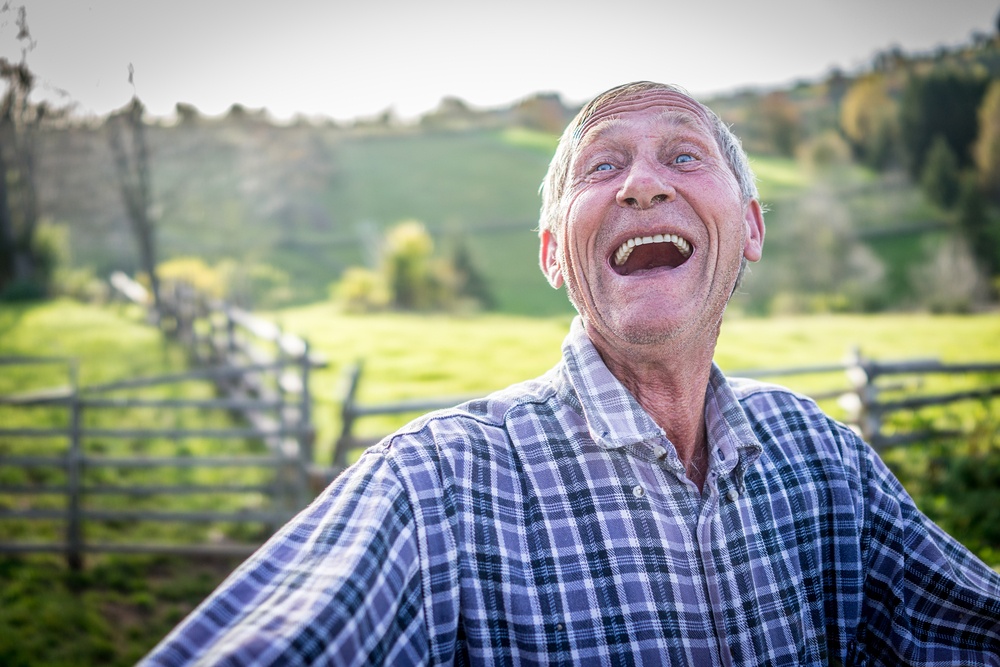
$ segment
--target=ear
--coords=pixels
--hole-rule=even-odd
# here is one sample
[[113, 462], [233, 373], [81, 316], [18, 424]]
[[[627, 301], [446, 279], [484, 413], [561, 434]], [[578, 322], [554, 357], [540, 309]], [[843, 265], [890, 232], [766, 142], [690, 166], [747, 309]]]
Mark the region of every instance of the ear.
[[747, 230], [747, 234], [744, 249], [744, 255], [748, 261], [757, 262], [761, 259], [765, 232], [762, 207], [756, 199], [752, 199], [747, 206], [744, 219]]
[[540, 233], [540, 266], [549, 283], [553, 288], [558, 289], [563, 285], [563, 279], [557, 258], [557, 254], [558, 246], [551, 232], [547, 230]]

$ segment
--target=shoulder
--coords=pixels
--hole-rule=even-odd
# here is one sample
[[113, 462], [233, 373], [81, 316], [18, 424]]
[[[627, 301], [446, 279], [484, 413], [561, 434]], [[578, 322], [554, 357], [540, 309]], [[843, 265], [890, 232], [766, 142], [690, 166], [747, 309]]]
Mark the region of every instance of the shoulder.
[[407, 440], [433, 434], [457, 433], [481, 433], [508, 428], [510, 423], [533, 413], [554, 409], [554, 404], [559, 402], [557, 382], [551, 373], [535, 379], [518, 383], [480, 398], [467, 401], [450, 408], [432, 411], [412, 421], [386, 438], [382, 443], [391, 446]]
[[728, 378], [729, 385], [766, 451], [777, 447], [795, 457], [831, 456], [842, 463], [850, 461], [856, 466], [859, 458], [868, 456], [868, 446], [850, 427], [827, 414], [812, 398], [779, 385], [742, 378]]
[[561, 421], [558, 413], [570, 410], [556, 369], [541, 377], [515, 384], [478, 399], [467, 401], [450, 408], [432, 411], [417, 418], [383, 439], [376, 447], [395, 467], [404, 468], [442, 465], [442, 458], [453, 459], [457, 456], [489, 457], [510, 456], [512, 448], [524, 445], [534, 437], [542, 437], [545, 431]]
[[805, 395], [780, 385], [747, 378], [735, 377], [728, 377], [727, 381], [735, 397], [745, 409], [763, 417], [767, 417], [772, 413], [785, 415], [798, 414], [810, 417], [826, 417], [825, 413], [820, 409], [815, 400]]

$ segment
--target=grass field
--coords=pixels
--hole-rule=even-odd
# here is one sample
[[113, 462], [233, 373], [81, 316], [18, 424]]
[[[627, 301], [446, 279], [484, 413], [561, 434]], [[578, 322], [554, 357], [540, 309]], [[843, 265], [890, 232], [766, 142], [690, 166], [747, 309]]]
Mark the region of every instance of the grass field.
[[[355, 360], [365, 362], [360, 400], [371, 403], [408, 398], [481, 394], [544, 372], [558, 361], [560, 345], [571, 320], [566, 316], [543, 318], [491, 315], [461, 317], [400, 315], [352, 316], [340, 314], [327, 302], [267, 314], [287, 330], [304, 335], [330, 365], [312, 376], [319, 430], [318, 457], [327, 456], [336, 433], [343, 372]], [[131, 665], [233, 569], [235, 561], [193, 561], [149, 556], [92, 556], [84, 573], [74, 575], [55, 557], [0, 557], [0, 665]], [[826, 316], [756, 319], [733, 316], [725, 323], [716, 359], [727, 370], [837, 363], [853, 345], [875, 359], [938, 358], [947, 362], [1000, 360], [1000, 314], [959, 317], [914, 315]], [[995, 401], [958, 406], [956, 419], [979, 429], [976, 438], [888, 452], [886, 457], [925, 510], [994, 565], [1000, 565], [1000, 468], [1000, 412]], [[0, 354], [77, 357], [82, 385], [140, 375], [153, 375], [183, 363], [181, 351], [167, 344], [130, 308], [86, 306], [67, 301], [27, 305], [5, 305], [0, 311]], [[23, 376], [0, 371], [0, 394], [65, 384], [65, 373], [57, 367]], [[395, 426], [397, 422], [373, 421], [364, 428], [378, 433]], [[0, 523], [0, 538], [9, 537]]]
[[[537, 318], [489, 314], [466, 316], [387, 314], [358, 316], [342, 314], [326, 302], [264, 314], [287, 330], [309, 339], [313, 350], [328, 361], [327, 368], [313, 372], [314, 412], [318, 428], [317, 459], [325, 464], [339, 429], [339, 408], [345, 371], [356, 361], [364, 364], [359, 400], [364, 403], [379, 403], [403, 399], [482, 394], [540, 374], [558, 362], [560, 345], [572, 319], [568, 316]], [[766, 318], [728, 317], [716, 353], [716, 362], [727, 371], [840, 363], [854, 347], [866, 356], [883, 361], [932, 357], [947, 362], [1000, 360], [1000, 316], [993, 314], [970, 316], [932, 316], [916, 314], [875, 315], [831, 315]], [[133, 310], [87, 307], [66, 301], [34, 306], [7, 306], [0, 313], [0, 353], [78, 357], [82, 385], [133, 376], [152, 375], [183, 363], [180, 351], [161, 343], [155, 330], [144, 324]], [[65, 369], [47, 367], [21, 376], [9, 370], [0, 377], [0, 393], [66, 384]], [[836, 376], [786, 378], [791, 387], [805, 391], [846, 384]], [[380, 434], [399, 426], [405, 418], [370, 419], [359, 427], [362, 433]]]
[[[558, 361], [560, 345], [571, 320], [570, 316], [543, 318], [485, 315], [464, 318], [391, 314], [372, 316], [354, 316], [338, 313], [331, 305], [322, 303], [272, 314], [287, 329], [309, 339], [315, 350], [329, 359], [330, 367], [315, 374], [314, 388], [321, 405], [337, 406], [342, 390], [341, 377], [349, 363], [364, 361], [360, 401], [377, 403], [406, 398], [484, 393], [542, 373]], [[1000, 315], [938, 316], [899, 314], [874, 316], [836, 315], [759, 318], [730, 317], [724, 324], [716, 355], [717, 364], [728, 371], [834, 364], [843, 361], [853, 348], [859, 348], [865, 356], [883, 361], [932, 357], [946, 362], [1000, 360]], [[800, 390], [847, 385], [837, 376], [789, 378], [787, 383]], [[335, 410], [317, 409], [317, 415], [334, 415], [320, 423], [319, 455], [328, 450], [337, 427]], [[371, 420], [370, 429], [385, 431], [399, 423]]]

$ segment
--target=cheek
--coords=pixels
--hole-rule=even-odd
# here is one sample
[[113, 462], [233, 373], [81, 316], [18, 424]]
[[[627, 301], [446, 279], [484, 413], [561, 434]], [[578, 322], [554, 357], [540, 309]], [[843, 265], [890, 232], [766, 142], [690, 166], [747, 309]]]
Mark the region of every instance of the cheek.
[[565, 239], [573, 246], [578, 248], [590, 245], [602, 226], [604, 207], [601, 202], [600, 194], [590, 189], [586, 189], [574, 194], [566, 201], [564, 212], [566, 223], [564, 231], [566, 234]]

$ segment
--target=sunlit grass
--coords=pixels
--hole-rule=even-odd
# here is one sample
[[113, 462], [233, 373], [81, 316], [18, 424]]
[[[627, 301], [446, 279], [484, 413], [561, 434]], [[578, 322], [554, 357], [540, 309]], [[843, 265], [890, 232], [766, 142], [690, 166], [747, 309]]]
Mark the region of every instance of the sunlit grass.
[[[340, 314], [330, 303], [280, 311], [274, 315], [284, 327], [310, 340], [314, 350], [329, 360], [329, 367], [314, 373], [313, 387], [319, 406], [315, 411], [320, 431], [317, 451], [322, 455], [328, 451], [340, 428], [338, 411], [345, 370], [357, 360], [365, 365], [358, 399], [364, 403], [382, 403], [411, 398], [482, 394], [543, 373], [559, 360], [561, 342], [569, 328], [570, 316], [538, 319], [491, 315], [461, 317], [385, 314], [358, 316]], [[857, 347], [864, 356], [882, 361], [931, 358], [947, 362], [1000, 360], [1000, 315], [935, 316], [917, 315], [825, 315], [760, 319], [733, 317], [724, 322], [715, 361], [729, 371], [839, 364]], [[819, 376], [791, 377], [780, 381], [805, 392], [849, 387], [842, 373]], [[358, 426], [363, 430], [389, 430], [405, 420], [374, 419]]]
[[758, 181], [761, 197], [765, 202], [806, 188], [813, 181], [812, 177], [802, 169], [801, 164], [792, 159], [761, 155], [752, 157], [751, 166]]
[[[338, 429], [343, 374], [357, 360], [365, 367], [359, 398], [365, 404], [429, 397], [479, 395], [543, 373], [557, 363], [570, 316], [539, 318], [476, 314], [463, 317], [396, 314], [352, 316], [339, 313], [331, 303], [320, 303], [268, 314], [286, 330], [304, 336], [329, 365], [312, 373], [314, 414], [319, 430], [317, 462], [326, 464]], [[235, 560], [212, 568], [208, 562], [152, 557], [91, 556], [83, 575], [68, 574], [62, 560], [47, 555], [27, 558], [0, 558], [0, 664], [23, 664], [27, 656], [45, 656], [46, 664], [133, 664], [233, 568]], [[955, 316], [901, 315], [860, 316], [836, 315], [758, 319], [739, 317], [735, 312], [724, 324], [715, 359], [727, 371], [839, 363], [853, 347], [880, 361], [932, 357], [947, 362], [1000, 360], [1000, 315]], [[83, 385], [180, 370], [185, 364], [183, 352], [169, 344], [133, 310], [58, 302], [0, 308], [0, 355], [62, 356], [77, 359]], [[981, 438], [891, 450], [884, 455], [922, 506], [991, 563], [1000, 562], [1000, 547], [968, 521], [980, 521], [973, 504], [959, 505], [960, 498], [980, 499], [983, 492], [942, 486], [941, 461], [959, 462], [966, 477], [989, 469], [995, 457], [988, 443], [1000, 419], [993, 404], [971, 402], [929, 418], [948, 425], [980, 429]], [[110, 542], [216, 539], [259, 540], [266, 527], [255, 524], [175, 527], [135, 519], [90, 525], [87, 537]], [[234, 442], [101, 440], [86, 444], [91, 455], [192, 455], [226, 451]], [[98, 497], [90, 507], [196, 510], [253, 508], [260, 499], [253, 496], [190, 495], [165, 503], [154, 498]], [[226, 473], [214, 470], [137, 470], [94, 469], [88, 473], [87, 484], [213, 483]], [[0, 395], [66, 384], [66, 367], [56, 364], [23, 374], [0, 368]], [[216, 417], [147, 409], [130, 413], [110, 411], [103, 418], [116, 422], [137, 419], [147, 426], [179, 426], [192, 420], [211, 425]], [[60, 540], [65, 530], [63, 521], [8, 522], [2, 537], [12, 540]], [[18, 413], [22, 425], [65, 424], [65, 414], [52, 407]], [[787, 384], [804, 390], [847, 382], [840, 373], [787, 380]], [[358, 425], [361, 433], [384, 434], [415, 414]], [[174, 387], [169, 395], [204, 396], [211, 390], [198, 383]], [[33, 471], [30, 483], [62, 483], [62, 472]], [[35, 498], [38, 507], [58, 509], [66, 502], [59, 495]], [[0, 484], [25, 483], [12, 468], [0, 468]], [[44, 452], [58, 452], [65, 442], [57, 439], [35, 443]], [[9, 495], [0, 497], [1, 503], [25, 502]], [[24, 445], [4, 444], [7, 454]]]
[[[166, 343], [156, 328], [148, 325], [139, 311], [123, 306], [91, 307], [65, 300], [29, 305], [5, 305], [0, 311], [0, 356], [54, 357], [53, 363], [0, 366], [0, 395], [20, 395], [71, 388], [77, 370], [76, 384], [88, 397], [160, 399], [205, 399], [214, 397], [214, 388], [207, 381], [197, 380], [103, 393], [88, 391], [96, 386], [122, 380], [153, 377], [182, 371], [187, 365], [186, 353], [176, 343]], [[97, 459], [127, 457], [194, 457], [266, 452], [262, 442], [197, 436], [141, 438], [115, 435], [87, 435], [79, 442], [83, 455]], [[250, 468], [114, 468], [96, 465], [87, 467], [81, 475], [84, 485], [130, 488], [145, 485], [164, 486], [194, 484], [267, 484], [274, 476], [273, 471]], [[83, 409], [80, 426], [92, 430], [140, 429], [148, 430], [223, 429], [234, 427], [233, 418], [220, 409], [145, 407]], [[83, 508], [88, 510], [215, 511], [223, 512], [257, 508], [263, 503], [260, 494], [156, 494], [102, 493], [85, 495]], [[122, 519], [88, 523], [87, 540], [100, 541], [125, 535], [128, 540], [154, 542], [199, 542], [212, 532], [233, 537], [244, 528], [164, 522], [142, 522]], [[67, 484], [67, 474], [59, 464], [0, 468], [0, 484], [33, 488], [31, 496], [0, 492], [0, 509], [59, 509], [65, 507], [65, 494], [38, 493], [43, 487]], [[67, 405], [21, 407], [0, 405], [0, 425], [6, 428], [69, 429], [71, 411]], [[0, 437], [0, 456], [44, 456], [59, 462], [70, 446], [66, 433], [41, 437]], [[59, 522], [7, 519], [0, 523], [0, 538], [17, 542], [58, 542], [64, 538], [64, 527]]]

